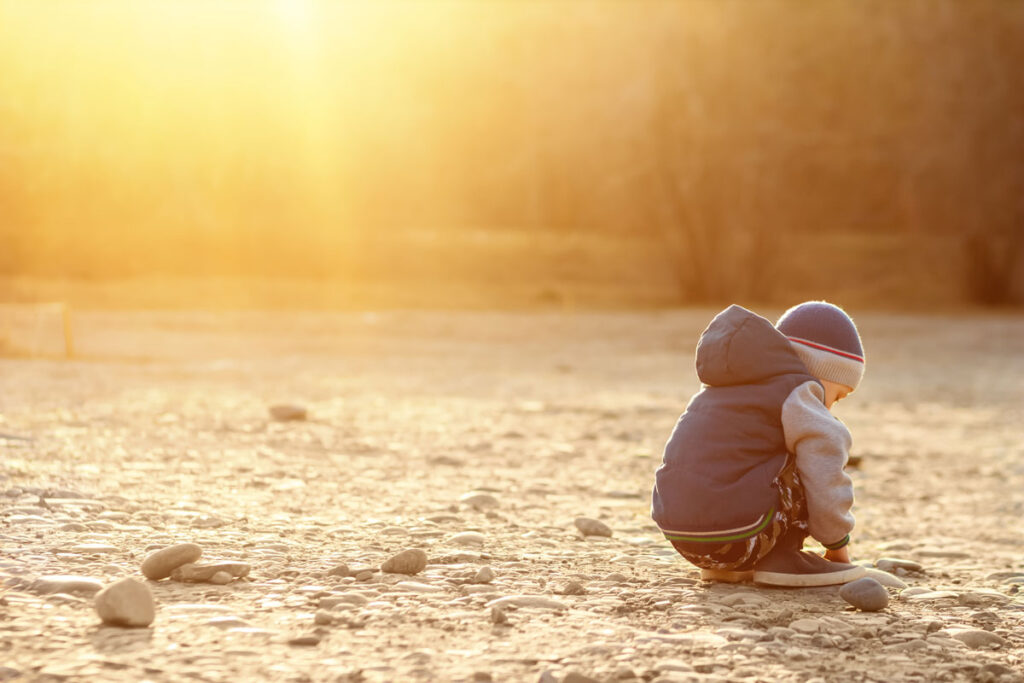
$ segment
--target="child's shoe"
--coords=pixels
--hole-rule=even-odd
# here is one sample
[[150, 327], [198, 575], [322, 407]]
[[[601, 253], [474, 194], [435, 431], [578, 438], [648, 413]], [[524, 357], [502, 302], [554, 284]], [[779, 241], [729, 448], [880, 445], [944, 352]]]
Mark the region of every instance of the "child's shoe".
[[713, 581], [727, 583], [737, 583], [748, 582], [754, 579], [754, 570], [740, 571], [727, 570], [705, 569], [701, 569], [700, 574], [701, 579], [707, 581]]
[[832, 562], [817, 554], [801, 549], [803, 542], [803, 535], [789, 534], [778, 540], [776, 546], [754, 566], [753, 581], [758, 584], [782, 587], [811, 587], [843, 584], [865, 576], [866, 572], [865, 567], [844, 563]]

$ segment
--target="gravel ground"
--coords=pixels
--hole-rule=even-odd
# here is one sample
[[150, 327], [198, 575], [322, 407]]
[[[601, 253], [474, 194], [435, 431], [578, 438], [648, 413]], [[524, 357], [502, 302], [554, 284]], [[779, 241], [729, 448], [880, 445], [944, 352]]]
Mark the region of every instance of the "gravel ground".
[[[637, 313], [77, 313], [78, 361], [0, 359], [0, 680], [561, 681], [1023, 681], [1024, 647], [1024, 318], [995, 315], [923, 316], [868, 314], [858, 317], [869, 360], [863, 388], [836, 408], [853, 432], [857, 499], [853, 559], [888, 570], [890, 604], [876, 613], [853, 611], [833, 588], [781, 590], [704, 583], [658, 534], [649, 517], [649, 495], [662, 444], [697, 383], [692, 366], [693, 344], [714, 310]], [[144, 579], [141, 560], [157, 549], [188, 541], [202, 547], [201, 563], [231, 561], [246, 568], [223, 584]], [[132, 576], [149, 587], [157, 607], [151, 627], [103, 626], [92, 603], [98, 587]], [[426, 567], [411, 575], [379, 571], [384, 561], [407, 548], [425, 551]], [[306, 410], [305, 420], [274, 420], [269, 408], [285, 404]]]

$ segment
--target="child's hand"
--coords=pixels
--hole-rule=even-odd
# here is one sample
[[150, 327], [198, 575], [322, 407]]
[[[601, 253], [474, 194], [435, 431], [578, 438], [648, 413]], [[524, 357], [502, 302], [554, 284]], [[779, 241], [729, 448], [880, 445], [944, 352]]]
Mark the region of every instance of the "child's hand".
[[826, 550], [824, 555], [825, 559], [833, 562], [850, 563], [849, 552], [849, 547], [848, 545], [835, 550]]

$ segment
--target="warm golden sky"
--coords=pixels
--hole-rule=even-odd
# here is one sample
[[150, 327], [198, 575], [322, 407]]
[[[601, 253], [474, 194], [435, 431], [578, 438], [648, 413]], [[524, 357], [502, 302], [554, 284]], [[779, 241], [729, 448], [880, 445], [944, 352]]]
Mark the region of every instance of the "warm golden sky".
[[[907, 0], [0, 0], [0, 273], [45, 271], [89, 275], [148, 272], [343, 273], [341, 262], [359, 263], [367, 242], [386, 234], [402, 249], [415, 232], [421, 243], [445, 232], [602, 235], [659, 243], [692, 273], [725, 262], [741, 272], [779, 235], [999, 234], [1020, 230], [1024, 131], [1019, 114], [1024, 103], [1024, 2]], [[450, 247], [458, 242], [450, 233], [434, 241]]]

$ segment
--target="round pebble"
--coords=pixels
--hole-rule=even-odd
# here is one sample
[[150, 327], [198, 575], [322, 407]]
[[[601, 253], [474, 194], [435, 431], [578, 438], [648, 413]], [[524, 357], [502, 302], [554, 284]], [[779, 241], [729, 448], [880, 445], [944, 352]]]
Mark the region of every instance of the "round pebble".
[[242, 628], [246, 628], [250, 626], [249, 623], [235, 616], [224, 616], [220, 617], [213, 617], [206, 622], [206, 625], [223, 629]]
[[558, 610], [567, 610], [568, 606], [560, 602], [544, 596], [522, 595], [500, 597], [485, 604], [488, 607], [505, 607], [509, 605], [520, 607], [528, 607]]
[[104, 624], [129, 627], [145, 627], [150, 625], [155, 617], [155, 607], [153, 597], [147, 585], [130, 577], [127, 577], [111, 584], [99, 592], [95, 597], [94, 606]]
[[580, 582], [571, 580], [570, 579], [558, 592], [563, 595], [582, 595], [586, 593], [586, 590]]
[[199, 545], [192, 543], [182, 543], [158, 550], [151, 553], [144, 559], [141, 568], [143, 575], [152, 580], [159, 580], [169, 577], [173, 570], [185, 564], [196, 562], [201, 556], [203, 551]]
[[953, 638], [963, 643], [972, 649], [993, 647], [998, 648], [1006, 645], [1006, 640], [997, 634], [988, 631], [977, 629], [970, 629], [957, 632], [952, 634]]
[[889, 601], [888, 591], [883, 585], [873, 578], [866, 577], [844, 584], [839, 590], [839, 594], [845, 601], [858, 609], [868, 612], [878, 611], [886, 607]]
[[801, 619], [797, 619], [789, 624], [789, 628], [797, 632], [808, 634], [815, 633], [821, 630], [822, 624], [818, 620], [805, 618]]
[[171, 573], [171, 578], [175, 581], [190, 583], [196, 583], [211, 582], [212, 578], [219, 573], [225, 573], [234, 578], [247, 577], [252, 567], [247, 563], [241, 562], [223, 561], [209, 564], [200, 564], [186, 563], [174, 569]]
[[457, 545], [470, 546], [479, 546], [484, 544], [485, 538], [483, 534], [473, 531], [467, 531], [456, 534], [449, 539], [450, 542]]
[[495, 508], [499, 506], [499, 502], [496, 497], [488, 493], [476, 492], [470, 492], [463, 495], [458, 499], [460, 503], [477, 510], [483, 510]]
[[907, 584], [899, 578], [887, 572], [871, 567], [865, 569], [867, 577], [874, 579], [884, 586], [899, 589], [901, 590], [907, 588]]
[[612, 537], [612, 529], [602, 521], [591, 518], [585, 517], [579, 517], [574, 520], [574, 524], [584, 537], [589, 536]]
[[269, 407], [268, 411], [271, 418], [277, 421], [302, 421], [307, 419], [307, 411], [305, 407], [292, 404], [277, 404]]
[[875, 567], [883, 571], [892, 572], [897, 569], [902, 569], [908, 571], [919, 572], [923, 570], [923, 566], [919, 563], [911, 560], [896, 558], [885, 557], [878, 559], [875, 563]]
[[473, 583], [480, 584], [486, 584], [491, 582], [495, 578], [495, 574], [492, 568], [488, 566], [484, 566], [478, 570], [473, 579]]
[[[422, 549], [406, 549], [385, 561], [381, 566], [381, 572], [409, 575], [414, 575], [420, 572], [426, 567], [427, 561], [427, 555]], [[349, 571], [346, 566], [346, 573]]]
[[288, 644], [294, 646], [315, 646], [319, 644], [321, 639], [320, 636], [314, 635], [306, 635], [292, 638], [288, 640]]
[[225, 585], [231, 582], [233, 578], [232, 575], [224, 571], [218, 571], [211, 576], [208, 582], [217, 585]]

